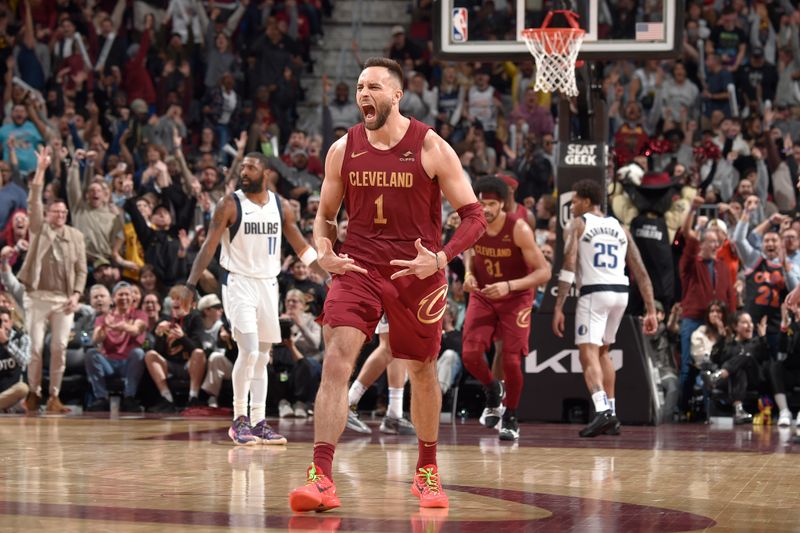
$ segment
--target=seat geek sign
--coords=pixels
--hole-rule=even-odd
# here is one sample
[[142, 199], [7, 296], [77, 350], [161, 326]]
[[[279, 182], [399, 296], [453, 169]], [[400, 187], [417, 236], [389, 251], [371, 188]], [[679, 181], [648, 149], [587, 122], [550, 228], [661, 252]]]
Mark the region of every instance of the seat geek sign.
[[569, 167], [595, 167], [599, 166], [606, 167], [601, 156], [604, 152], [603, 144], [579, 143], [569, 143], [564, 151], [562, 151], [562, 166]]

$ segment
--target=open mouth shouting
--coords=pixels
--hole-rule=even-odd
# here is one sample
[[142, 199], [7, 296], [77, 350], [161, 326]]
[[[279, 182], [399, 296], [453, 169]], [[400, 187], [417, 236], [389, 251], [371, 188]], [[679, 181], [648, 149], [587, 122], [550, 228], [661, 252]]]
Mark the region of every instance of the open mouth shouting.
[[371, 121], [375, 119], [376, 115], [376, 109], [374, 105], [366, 103], [361, 104], [361, 110], [365, 121]]

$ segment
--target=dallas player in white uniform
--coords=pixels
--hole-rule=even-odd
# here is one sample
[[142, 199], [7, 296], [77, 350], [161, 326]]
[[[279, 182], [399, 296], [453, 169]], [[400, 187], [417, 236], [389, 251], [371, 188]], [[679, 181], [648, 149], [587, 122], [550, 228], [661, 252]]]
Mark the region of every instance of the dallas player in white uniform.
[[[236, 445], [265, 444], [286, 444], [286, 439], [272, 430], [265, 420], [265, 405], [267, 394], [267, 365], [269, 361], [271, 345], [282, 342], [278, 316], [279, 294], [277, 277], [281, 270], [281, 243], [284, 235], [304, 265], [309, 265], [316, 260], [317, 254], [306, 242], [296, 224], [294, 215], [289, 203], [267, 190], [267, 157], [255, 152], [246, 155], [241, 163], [240, 178], [240, 189], [220, 199], [215, 209], [205, 241], [194, 262], [187, 284], [192, 289], [216, 251], [217, 245], [221, 242], [220, 264], [225, 270], [222, 293], [223, 306], [240, 351], [232, 371], [234, 399], [234, 420], [228, 434]], [[248, 417], [248, 393], [250, 397], [250, 416]]]
[[603, 433], [619, 434], [620, 425], [616, 416], [614, 395], [615, 373], [609, 354], [609, 346], [614, 343], [628, 300], [628, 278], [625, 274], [626, 264], [634, 276], [646, 306], [646, 315], [643, 322], [644, 333], [648, 335], [655, 333], [657, 325], [652, 284], [639, 252], [628, 231], [615, 219], [604, 215], [601, 209], [604, 193], [603, 186], [595, 180], [582, 180], [573, 185], [574, 195], [571, 205], [572, 218], [565, 232], [565, 247], [562, 269], [559, 276], [558, 293], [552, 325], [552, 329], [557, 336], [564, 337], [564, 319], [563, 307], [574, 280], [580, 292], [575, 313], [575, 337], [587, 387], [591, 393], [596, 413], [595, 418], [579, 433], [581, 437], [593, 437]]

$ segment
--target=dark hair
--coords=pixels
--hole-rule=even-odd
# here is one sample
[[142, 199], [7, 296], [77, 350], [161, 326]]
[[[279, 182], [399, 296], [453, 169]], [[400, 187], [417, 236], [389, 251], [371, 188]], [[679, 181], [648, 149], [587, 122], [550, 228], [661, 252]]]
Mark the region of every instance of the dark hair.
[[[736, 327], [738, 323], [742, 316], [746, 315], [750, 316], [752, 322], [752, 315], [746, 310], [742, 309], [735, 312], [730, 318], [730, 325], [735, 334]], [[758, 325], [754, 323], [754, 326]]]
[[269, 166], [269, 160], [263, 153], [259, 152], [250, 152], [245, 155], [245, 157], [255, 159], [262, 165], [262, 169], [266, 170]]
[[480, 177], [475, 183], [474, 188], [475, 194], [479, 196], [482, 193], [495, 193], [500, 197], [501, 201], [505, 201], [508, 196], [509, 189], [506, 183], [497, 177], [492, 176]]
[[589, 199], [592, 205], [597, 206], [602, 205], [603, 202], [604, 192], [602, 184], [598, 181], [590, 179], [584, 179], [577, 182], [572, 186], [576, 196], [585, 199]]
[[[721, 300], [716, 299], [711, 301], [708, 305], [705, 311], [704, 316], [704, 322], [707, 327], [712, 326], [709, 319], [710, 315], [710, 312], [713, 307], [718, 307], [721, 311], [723, 324], [727, 324], [729, 319], [727, 306], [725, 302]], [[725, 335], [725, 331], [716, 332], [721, 335]]]
[[395, 61], [391, 59], [382, 57], [372, 57], [367, 59], [364, 65], [364, 69], [372, 67], [383, 67], [389, 70], [399, 82], [401, 88], [404, 87], [404, 76], [402, 67]]

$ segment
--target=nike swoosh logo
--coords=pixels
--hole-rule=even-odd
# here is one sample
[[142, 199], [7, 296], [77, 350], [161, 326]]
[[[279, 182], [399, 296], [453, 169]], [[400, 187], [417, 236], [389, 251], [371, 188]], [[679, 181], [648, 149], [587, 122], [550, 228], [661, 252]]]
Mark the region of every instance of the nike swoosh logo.
[[437, 445], [437, 443], [430, 444], [426, 443], [425, 442], [424, 447], [433, 447]]
[[252, 214], [256, 212], [254, 211], [250, 211], [252, 212], [246, 212], [244, 213], [247, 217], [248, 216]]
[[369, 152], [367, 151], [363, 151], [358, 153], [354, 152], [351, 152], [351, 158], [356, 158]]
[[324, 487], [324, 488], [317, 485], [318, 491], [321, 493], [323, 493], [331, 489], [333, 486]]

